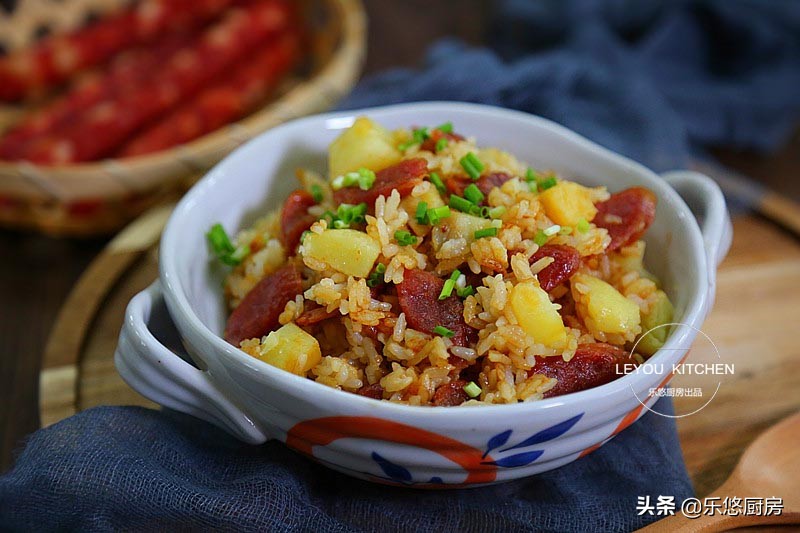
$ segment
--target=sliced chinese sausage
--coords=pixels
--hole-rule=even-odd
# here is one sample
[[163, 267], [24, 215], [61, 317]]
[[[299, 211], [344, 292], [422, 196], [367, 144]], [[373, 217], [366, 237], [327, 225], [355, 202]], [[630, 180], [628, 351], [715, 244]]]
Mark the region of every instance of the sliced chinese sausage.
[[463, 317], [463, 302], [454, 294], [442, 300], [438, 300], [444, 285], [444, 280], [432, 273], [417, 269], [404, 271], [404, 281], [397, 285], [399, 304], [405, 315], [408, 326], [416, 330], [435, 335], [434, 329], [438, 326], [442, 326], [454, 332], [451, 340], [455, 345], [468, 346], [470, 341], [476, 338], [476, 331], [465, 323]]
[[356, 391], [356, 394], [375, 399], [380, 400], [382, 399], [383, 389], [379, 382], [371, 385], [365, 385]]
[[288, 254], [292, 254], [298, 245], [304, 231], [308, 230], [318, 217], [308, 214], [308, 209], [316, 203], [311, 194], [303, 190], [296, 190], [289, 195], [284, 204], [281, 213], [281, 241], [285, 248]]
[[327, 311], [326, 307], [318, 307], [304, 311], [295, 321], [298, 326], [303, 327], [311, 326], [323, 321], [331, 318], [339, 314], [338, 308], [331, 311]]
[[294, 264], [287, 264], [261, 280], [244, 298], [231, 314], [226, 325], [224, 336], [225, 340], [238, 347], [242, 340], [264, 336], [280, 326], [279, 317], [288, 302], [296, 297], [302, 290], [300, 271]]
[[537, 275], [541, 288], [548, 292], [557, 286], [568, 280], [577, 270], [580, 267], [581, 261], [580, 253], [575, 248], [565, 245], [557, 245], [545, 245], [540, 248], [530, 257], [530, 263], [532, 264], [541, 259], [547, 257], [552, 257], [554, 261], [540, 271]]
[[463, 196], [464, 191], [470, 184], [474, 183], [483, 194], [488, 195], [493, 188], [502, 186], [507, 181], [511, 179], [510, 175], [501, 172], [497, 172], [482, 176], [476, 181], [460, 176], [454, 176], [447, 179], [445, 185], [450, 192], [459, 196]]
[[373, 210], [375, 200], [381, 195], [388, 198], [392, 190], [397, 189], [401, 197], [408, 196], [416, 185], [420, 183], [428, 173], [426, 160], [421, 158], [415, 158], [402, 161], [377, 172], [375, 181], [370, 189], [364, 190], [358, 187], [344, 187], [334, 192], [335, 203], [358, 204], [366, 202], [369, 210]]
[[440, 139], [445, 138], [449, 141], [463, 141], [464, 137], [456, 133], [445, 133], [435, 128], [431, 133], [429, 138], [424, 141], [419, 148], [432, 152], [435, 152], [437, 143]]
[[621, 376], [624, 370], [624, 365], [637, 364], [625, 350], [609, 344], [602, 343], [580, 344], [571, 360], [567, 363], [561, 356], [545, 357], [536, 357], [536, 364], [530, 374], [543, 374], [558, 381], [556, 386], [545, 393], [544, 398], [554, 397], [595, 387], [609, 382]]
[[612, 194], [609, 199], [596, 204], [597, 212], [592, 222], [597, 226], [607, 229], [612, 241], [606, 251], [612, 251], [634, 242], [639, 239], [653, 222], [656, 212], [657, 199], [654, 193], [644, 187], [634, 187]]
[[437, 388], [432, 398], [433, 405], [438, 406], [456, 406], [461, 404], [467, 400], [468, 396], [463, 387], [468, 384], [462, 380], [454, 380]]

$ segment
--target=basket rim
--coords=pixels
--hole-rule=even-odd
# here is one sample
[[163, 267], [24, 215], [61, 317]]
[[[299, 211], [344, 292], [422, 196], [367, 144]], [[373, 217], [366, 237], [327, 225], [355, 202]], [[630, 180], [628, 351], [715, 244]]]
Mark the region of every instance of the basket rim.
[[[21, 201], [73, 202], [88, 198], [113, 200], [130, 194], [143, 195], [156, 188], [176, 183], [192, 174], [203, 174], [226, 154], [255, 135], [288, 120], [328, 108], [354, 86], [360, 74], [366, 54], [366, 14], [361, 0], [320, 0], [338, 14], [339, 41], [319, 70], [249, 115], [193, 140], [169, 149], [128, 158], [111, 158], [90, 162], [55, 166], [39, 165], [26, 161], [0, 161], [0, 196]], [[88, 185], [89, 193], [72, 191], [76, 185]], [[30, 190], [21, 192], [20, 182], [27, 182]]]

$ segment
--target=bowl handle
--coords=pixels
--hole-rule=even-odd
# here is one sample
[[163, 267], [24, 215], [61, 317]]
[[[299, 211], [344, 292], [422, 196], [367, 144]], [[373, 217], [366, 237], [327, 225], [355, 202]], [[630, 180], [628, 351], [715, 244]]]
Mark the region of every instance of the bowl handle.
[[724, 196], [718, 185], [706, 175], [693, 171], [669, 171], [660, 176], [682, 197], [697, 219], [702, 234], [706, 256], [711, 294], [713, 298], [716, 281], [716, 271], [717, 267], [725, 257], [730, 247], [732, 241], [733, 231]]
[[[124, 381], [135, 390], [152, 401], [169, 408], [201, 418], [218, 426], [246, 442], [258, 445], [268, 440], [268, 436], [243, 412], [235, 405], [214, 385], [207, 372], [195, 367], [156, 338], [148, 324], [156, 306], [163, 305], [163, 297], [159, 281], [135, 296], [128, 305], [115, 356], [115, 364]], [[176, 332], [170, 331], [173, 337], [178, 337]], [[170, 321], [169, 326], [174, 329]]]

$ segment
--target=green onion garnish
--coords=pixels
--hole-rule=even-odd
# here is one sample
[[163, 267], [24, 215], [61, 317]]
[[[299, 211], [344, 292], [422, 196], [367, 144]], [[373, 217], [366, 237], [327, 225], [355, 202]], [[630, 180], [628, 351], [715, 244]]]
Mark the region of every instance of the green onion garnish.
[[572, 234], [573, 228], [569, 226], [561, 226], [561, 230], [560, 228], [559, 233], [561, 235], [568, 235]]
[[442, 137], [436, 141], [435, 148], [435, 152], [439, 152], [443, 150], [447, 147], [448, 143], [448, 139], [446, 137]]
[[415, 213], [415, 218], [418, 224], [422, 224], [423, 225], [428, 223], [427, 216], [428, 207], [427, 206], [427, 202], [421, 201], [417, 205]]
[[472, 203], [478, 205], [483, 201], [485, 197], [481, 190], [473, 183], [466, 187], [463, 193], [464, 197]]
[[484, 165], [473, 152], [470, 152], [459, 160], [462, 167], [472, 180], [477, 180], [480, 176], [485, 167]]
[[526, 182], [528, 188], [531, 193], [538, 193], [539, 189], [538, 188], [538, 183], [535, 181], [529, 181], [531, 182]]
[[455, 282], [458, 280], [461, 275], [461, 274], [460, 270], [456, 269], [451, 273], [451, 275], [449, 279]]
[[422, 143], [430, 137], [429, 130], [426, 126], [422, 128], [417, 128], [412, 131], [412, 139], [399, 145], [398, 148], [401, 151], [406, 151], [412, 146]]
[[465, 213], [469, 213], [476, 207], [473, 203], [466, 199], [455, 195], [451, 195], [449, 199], [449, 207]]
[[409, 232], [404, 230], [397, 230], [394, 235], [394, 236], [398, 243], [403, 246], [412, 245], [417, 243], [417, 237], [413, 235]]
[[447, 194], [447, 189], [442, 180], [440, 176], [437, 173], [433, 172], [430, 175], [430, 179], [431, 183], [435, 186], [439, 193], [443, 195]]
[[447, 134], [452, 133], [453, 129], [453, 125], [452, 122], [448, 121], [436, 127], [435, 129]]
[[474, 382], [470, 382], [463, 387], [464, 392], [471, 398], [475, 398], [480, 396], [482, 389]]
[[245, 258], [250, 254], [250, 250], [249, 245], [244, 245], [237, 247], [234, 246], [220, 222], [212, 226], [207, 234], [207, 238], [213, 252], [222, 263], [231, 266], [236, 266]]
[[441, 219], [448, 218], [451, 214], [449, 206], [439, 206], [441, 207], [432, 208], [428, 209], [426, 216], [428, 221], [433, 225], [437, 225]]
[[384, 280], [383, 275], [386, 270], [386, 265], [382, 263], [378, 263], [373, 271], [370, 275], [367, 281], [367, 285], [370, 287], [375, 287], [381, 284]]
[[530, 167], [526, 169], [525, 180], [528, 182], [533, 182], [537, 181], [538, 177], [537, 173], [531, 168]]
[[494, 227], [486, 228], [474, 232], [474, 239], [478, 239], [486, 237], [493, 237], [497, 235], [498, 229]]
[[539, 247], [543, 245], [547, 242], [548, 238], [544, 231], [540, 230], [535, 234], [534, 241]]
[[335, 190], [339, 190], [346, 187], [353, 187], [357, 186], [363, 190], [369, 190], [375, 182], [376, 176], [373, 171], [362, 167], [356, 171], [347, 173], [341, 176], [338, 176], [332, 180], [331, 187]]
[[318, 203], [322, 202], [324, 198], [322, 187], [318, 184], [311, 184], [311, 194], [315, 202]]
[[503, 216], [506, 212], [507, 208], [504, 206], [498, 206], [490, 209], [489, 210], [489, 217], [493, 219], [498, 219]]
[[325, 211], [321, 218], [326, 220], [330, 228], [339, 229], [349, 228], [351, 224], [359, 224], [364, 222], [367, 209], [367, 204], [363, 202], [357, 205], [349, 204], [340, 204], [335, 214], [330, 211]]
[[538, 187], [540, 191], [544, 191], [555, 186], [558, 183], [555, 177], [552, 176], [544, 180], [538, 181]]
[[452, 292], [455, 287], [455, 281], [451, 279], [446, 280], [438, 298], [439, 300], [443, 300], [451, 296]]
[[436, 326], [433, 330], [434, 333], [441, 336], [448, 338], [452, 338], [455, 334], [455, 332], [443, 326]]
[[457, 288], [456, 290], [458, 297], [462, 298], [466, 298], [471, 295], [475, 294], [475, 289], [470, 285], [468, 285], [462, 288]]
[[544, 235], [548, 236], [553, 236], [559, 233], [561, 229], [561, 225], [555, 224], [543, 230]]
[[585, 233], [589, 231], [590, 227], [589, 223], [586, 219], [582, 218], [577, 222], [576, 227], [577, 231], [581, 233]]

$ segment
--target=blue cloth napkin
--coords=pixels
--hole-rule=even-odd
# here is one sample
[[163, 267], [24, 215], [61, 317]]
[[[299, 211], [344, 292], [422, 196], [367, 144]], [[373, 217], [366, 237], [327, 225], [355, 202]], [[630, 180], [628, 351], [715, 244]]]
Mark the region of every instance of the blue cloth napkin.
[[[672, 419], [648, 414], [598, 451], [565, 467], [532, 478], [486, 488], [440, 492], [390, 488], [353, 480], [324, 468], [274, 442], [261, 446], [244, 445], [202, 421], [170, 411], [110, 407], [92, 409], [30, 436], [11, 471], [0, 478], [0, 528], [15, 530], [116, 530], [187, 529], [338, 531], [628, 531], [656, 519], [636, 512], [638, 497], [674, 496], [677, 504], [692, 494]], [[465, 100], [515, 108], [549, 117], [596, 141], [659, 170], [685, 166], [689, 156], [701, 148], [717, 144], [770, 151], [784, 140], [800, 112], [800, 3], [788, 0], [692, 0], [658, 1], [510, 0], [500, 3], [494, 21], [494, 49], [474, 49], [449, 40], [434, 47], [423, 70], [394, 70], [363, 82], [342, 105], [343, 109], [414, 100]], [[662, 399], [659, 412], [670, 411], [669, 402]]]

